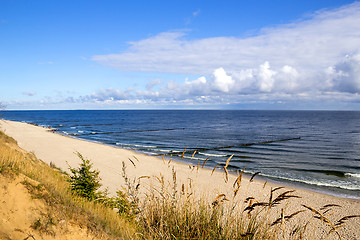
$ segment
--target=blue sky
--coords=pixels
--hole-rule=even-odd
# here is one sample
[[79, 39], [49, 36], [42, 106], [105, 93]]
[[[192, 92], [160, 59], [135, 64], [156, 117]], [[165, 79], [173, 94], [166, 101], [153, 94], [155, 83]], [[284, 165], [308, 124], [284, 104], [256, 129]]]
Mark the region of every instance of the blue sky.
[[360, 110], [360, 2], [335, 0], [319, 1], [267, 1], [186, 1], [32, 1], [0, 0], [0, 101], [9, 109], [230, 109], [311, 109]]

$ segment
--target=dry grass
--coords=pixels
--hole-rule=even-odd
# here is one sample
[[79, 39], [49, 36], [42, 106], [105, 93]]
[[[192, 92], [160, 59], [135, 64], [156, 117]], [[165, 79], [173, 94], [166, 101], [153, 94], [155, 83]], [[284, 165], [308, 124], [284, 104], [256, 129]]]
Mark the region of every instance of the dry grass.
[[[306, 210], [317, 211], [307, 206], [298, 206], [304, 208], [288, 213], [284, 212], [292, 199], [301, 198], [292, 190], [287, 190], [282, 187], [277, 187], [270, 190], [262, 200], [249, 196], [242, 202], [243, 196], [239, 196], [242, 179], [245, 169], [238, 173], [234, 183], [230, 183], [233, 189], [233, 196], [228, 196], [224, 194], [220, 194], [209, 200], [196, 193], [192, 185], [192, 179], [189, 178], [187, 183], [178, 183], [175, 168], [172, 169], [173, 181], [164, 179], [163, 175], [157, 176], [144, 176], [130, 181], [127, 176], [125, 163], [123, 163], [123, 174], [127, 183], [127, 188], [124, 195], [130, 202], [135, 203], [137, 211], [136, 219], [144, 239], [308, 239], [314, 236], [327, 239], [333, 232], [341, 239], [338, 229], [343, 226], [346, 221], [359, 217], [355, 215], [343, 217], [333, 223], [325, 217], [320, 215], [312, 215]], [[139, 199], [140, 178], [150, 182], [147, 184], [141, 183], [146, 186], [145, 197]], [[229, 180], [229, 174], [227, 168], [232, 157], [231, 155], [224, 164], [224, 186]], [[320, 229], [331, 228], [325, 235], [314, 233], [314, 229]], [[323, 214], [327, 213], [331, 207], [337, 207], [333, 203], [323, 206]], [[321, 221], [309, 228], [312, 219], [320, 219]], [[259, 172], [257, 172], [247, 181], [251, 184]], [[307, 221], [301, 223], [296, 218], [301, 215]], [[180, 157], [184, 157], [185, 149]], [[211, 176], [219, 164], [211, 172]], [[150, 180], [155, 180], [156, 185]]]
[[[59, 219], [65, 219], [76, 222], [80, 226], [85, 227], [100, 239], [124, 239], [135, 238], [136, 234], [136, 226], [127, 219], [120, 217], [110, 208], [103, 205], [87, 201], [82, 198], [75, 196], [68, 191], [70, 184], [66, 181], [67, 177], [57, 169], [51, 167], [37, 159], [33, 154], [25, 152], [18, 148], [15, 140], [0, 132], [0, 173], [9, 177], [19, 174], [23, 174], [39, 183], [38, 185], [34, 186], [27, 182], [24, 183], [35, 198], [43, 199], [51, 209], [53, 216]], [[43, 229], [40, 220], [34, 223], [34, 228]]]
[[[346, 216], [334, 221], [329, 218], [331, 208], [339, 206], [329, 204], [318, 210], [307, 205], [301, 210], [285, 214], [284, 204], [298, 197], [293, 190], [285, 190], [281, 187], [275, 188], [268, 192], [263, 199], [256, 199], [251, 196], [245, 197], [240, 195], [243, 175], [245, 168], [238, 173], [234, 182], [229, 183], [229, 175], [227, 168], [232, 156], [228, 158], [224, 166], [225, 177], [223, 181], [232, 187], [231, 196], [224, 194], [217, 194], [211, 199], [205, 198], [195, 191], [192, 185], [192, 179], [188, 179], [184, 182], [179, 182], [174, 167], [172, 171], [172, 180], [164, 179], [163, 175], [155, 176], [142, 176], [132, 179], [126, 174], [126, 165], [123, 161], [123, 176], [125, 183], [117, 193], [117, 197], [105, 199], [101, 204], [87, 201], [70, 193], [66, 175], [61, 172], [55, 166], [51, 167], [40, 161], [32, 154], [25, 152], [18, 148], [15, 141], [0, 132], [0, 174], [23, 174], [40, 183], [38, 184], [24, 183], [36, 198], [45, 200], [52, 209], [52, 216], [44, 216], [43, 220], [34, 222], [34, 228], [51, 233], [49, 226], [57, 220], [52, 217], [58, 217], [76, 220], [80, 224], [101, 238], [116, 239], [257, 239], [304, 239], [309, 222], [315, 220], [320, 223], [319, 227], [329, 228], [326, 237], [334, 233], [341, 239], [338, 229], [344, 226], [346, 222], [359, 216]], [[308, 222], [303, 225], [296, 223], [296, 218], [306, 212], [311, 213]], [[134, 160], [129, 158], [130, 163], [135, 167], [139, 160], [134, 156]], [[259, 173], [255, 173], [250, 180], [251, 181]], [[181, 153], [183, 159], [186, 149]], [[294, 224], [287, 226], [291, 220]], [[114, 206], [118, 213], [113, 210]], [[210, 177], [218, 165], [213, 170]]]
[[[292, 191], [285, 191], [273, 197], [273, 193], [279, 189], [272, 190], [270, 199], [266, 202], [261, 202], [257, 201], [253, 198], [248, 198], [248, 205], [241, 204], [240, 200], [236, 196], [230, 197], [224, 194], [220, 194], [210, 201], [203, 197], [199, 197], [193, 188], [191, 179], [188, 179], [188, 184], [179, 184], [176, 175], [176, 171], [172, 168], [173, 176], [172, 181], [166, 181], [162, 175], [153, 177], [145, 176], [136, 179], [130, 180], [126, 173], [126, 166], [123, 162], [123, 174], [127, 186], [124, 190], [125, 192], [124, 196], [129, 202], [136, 203], [136, 208], [138, 213], [136, 218], [141, 230], [143, 239], [278, 239], [280, 233], [282, 234], [281, 227], [277, 223], [268, 221], [271, 210], [280, 203], [296, 196], [292, 195]], [[145, 179], [148, 181], [154, 180], [158, 184], [151, 183], [143, 199], [138, 198], [139, 192], [140, 179]], [[239, 191], [242, 173], [233, 184], [235, 190]], [[286, 220], [293, 218], [303, 211], [282, 217]]]

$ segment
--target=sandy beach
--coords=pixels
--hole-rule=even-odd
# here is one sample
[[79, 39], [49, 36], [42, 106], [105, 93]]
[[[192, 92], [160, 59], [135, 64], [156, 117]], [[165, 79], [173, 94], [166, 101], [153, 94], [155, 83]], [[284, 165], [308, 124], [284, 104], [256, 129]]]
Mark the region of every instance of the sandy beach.
[[[69, 172], [69, 166], [76, 168], [81, 161], [75, 153], [79, 152], [86, 158], [91, 160], [95, 169], [100, 171], [103, 187], [108, 188], [110, 194], [114, 194], [124, 183], [122, 175], [122, 162], [126, 163], [126, 172], [131, 179], [147, 176], [141, 179], [141, 186], [145, 189], [155, 183], [158, 179], [163, 177], [165, 182], [171, 185], [173, 178], [173, 171], [176, 171], [176, 179], [179, 185], [190, 186], [197, 195], [210, 199], [214, 199], [219, 195], [224, 193], [229, 200], [234, 194], [233, 186], [237, 176], [233, 175], [226, 176], [223, 170], [215, 171], [198, 166], [195, 160], [191, 165], [168, 160], [106, 145], [63, 136], [41, 127], [24, 123], [2, 120], [0, 124], [1, 130], [16, 140], [21, 148], [27, 151], [32, 152], [40, 159], [48, 164], [52, 163], [63, 170]], [[307, 205], [317, 209], [328, 204], [335, 204], [341, 206], [332, 208], [334, 220], [345, 216], [354, 215], [360, 215], [360, 200], [346, 199], [295, 188], [286, 187], [281, 190], [295, 190], [294, 194], [300, 198], [293, 198], [281, 207], [287, 214], [304, 209], [301, 205]], [[256, 176], [253, 182], [243, 177], [239, 193], [241, 205], [244, 201], [249, 196], [259, 200], [267, 199], [271, 190], [281, 186], [257, 180]], [[339, 230], [344, 239], [360, 239], [360, 218], [351, 218], [344, 227]], [[298, 215], [297, 221], [306, 222], [311, 216], [311, 212]], [[336, 239], [336, 235], [330, 235]]]

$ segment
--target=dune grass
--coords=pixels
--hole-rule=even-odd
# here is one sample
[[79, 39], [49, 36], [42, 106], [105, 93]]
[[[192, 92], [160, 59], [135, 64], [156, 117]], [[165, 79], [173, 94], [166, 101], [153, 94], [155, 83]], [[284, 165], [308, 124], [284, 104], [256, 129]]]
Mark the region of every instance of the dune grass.
[[[174, 167], [172, 171], [172, 179], [166, 180], [162, 175], [156, 176], [143, 176], [131, 178], [127, 175], [125, 162], [123, 162], [123, 177], [126, 185], [120, 187], [116, 197], [110, 197], [105, 194], [99, 194], [97, 199], [87, 199], [71, 191], [70, 176], [66, 175], [53, 164], [49, 166], [36, 158], [34, 154], [25, 152], [18, 147], [15, 140], [7, 136], [0, 131], [0, 175], [24, 174], [38, 183], [23, 182], [36, 198], [43, 199], [52, 209], [51, 214], [33, 223], [33, 228], [47, 232], [47, 225], [56, 224], [59, 218], [72, 219], [92, 232], [100, 239], [304, 239], [312, 234], [307, 233], [309, 222], [318, 221], [319, 227], [330, 230], [323, 234], [323, 238], [333, 237], [341, 239], [341, 235], [338, 231], [348, 221], [359, 216], [348, 216], [340, 218], [336, 221], [330, 220], [331, 208], [337, 206], [329, 204], [318, 210], [310, 206], [304, 205], [302, 209], [294, 212], [286, 213], [282, 204], [299, 197], [291, 190], [285, 190], [281, 187], [272, 189], [267, 194], [265, 199], [257, 199], [249, 195], [244, 202], [240, 196], [243, 172], [239, 173], [234, 183], [229, 183], [227, 167], [231, 158], [227, 160], [224, 167], [225, 183], [231, 184], [233, 191], [231, 197], [221, 193], [213, 199], [209, 199], [202, 196], [193, 189], [191, 178], [187, 183], [179, 182]], [[305, 224], [297, 223], [294, 219], [306, 211], [311, 217]], [[91, 163], [83, 158], [83, 162]], [[255, 173], [250, 182], [257, 175]]]
[[[0, 131], [0, 174], [5, 175], [10, 177], [22, 174], [36, 181], [37, 184], [24, 183], [32, 193], [34, 193], [36, 198], [43, 199], [51, 209], [52, 217], [59, 220], [52, 220], [56, 222], [64, 219], [74, 221], [80, 226], [86, 227], [89, 231], [100, 239], [130, 239], [135, 238], [137, 228], [135, 224], [127, 219], [121, 217], [110, 208], [104, 205], [89, 201], [81, 197], [78, 197], [69, 191], [69, 187], [68, 176], [61, 172], [56, 168], [51, 167], [36, 158], [33, 153], [28, 153], [18, 148], [15, 140], [9, 137]], [[34, 228], [41, 229], [39, 221], [34, 223]]]

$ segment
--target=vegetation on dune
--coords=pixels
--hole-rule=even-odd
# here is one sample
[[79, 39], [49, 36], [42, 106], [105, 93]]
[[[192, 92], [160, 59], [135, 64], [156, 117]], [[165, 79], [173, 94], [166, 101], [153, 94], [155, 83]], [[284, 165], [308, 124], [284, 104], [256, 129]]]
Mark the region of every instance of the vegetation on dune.
[[29, 181], [23, 181], [22, 183], [29, 191], [34, 198], [44, 201], [48, 207], [45, 212], [32, 223], [32, 228], [37, 231], [40, 231], [42, 234], [52, 236], [53, 230], [58, 226], [62, 228], [64, 227], [60, 224], [64, 222], [68, 223], [71, 222], [83, 229], [84, 228], [98, 239], [130, 239], [135, 238], [137, 230], [135, 224], [128, 219], [120, 216], [110, 208], [103, 204], [90, 201], [71, 192], [70, 182], [68, 182], [69, 176], [60, 171], [52, 163], [53, 168], [39, 160], [31, 153], [25, 152], [18, 147], [15, 140], [7, 136], [0, 131], [0, 174], [10, 179], [24, 174]]
[[[240, 195], [243, 174], [238, 174], [235, 183], [229, 182], [227, 167], [231, 158], [227, 160], [224, 167], [225, 173], [225, 183], [232, 185], [233, 195], [220, 194], [209, 200], [198, 195], [195, 191], [190, 178], [185, 182], [179, 182], [174, 167], [172, 171], [172, 180], [166, 180], [162, 175], [156, 176], [143, 176], [132, 178], [127, 175], [125, 162], [123, 162], [122, 174], [125, 183], [113, 198], [109, 196], [106, 191], [98, 191], [101, 185], [98, 171], [92, 169], [92, 163], [77, 152], [81, 162], [79, 168], [69, 167], [71, 174], [67, 176], [52, 163], [51, 167], [37, 159], [33, 154], [25, 152], [18, 148], [15, 141], [0, 131], [0, 175], [7, 176], [23, 174], [34, 180], [21, 182], [36, 199], [41, 199], [47, 203], [49, 210], [33, 222], [32, 228], [45, 234], [51, 236], [55, 234], [54, 229], [62, 219], [70, 219], [85, 227], [99, 239], [274, 239], [305, 239], [310, 224], [318, 221], [327, 230], [321, 237], [325, 238], [331, 236], [341, 239], [341, 235], [338, 230], [347, 222], [360, 216], [347, 216], [338, 219], [332, 215], [331, 209], [340, 206], [328, 204], [319, 210], [306, 205], [296, 212], [286, 213], [283, 204], [298, 197], [294, 191], [285, 190], [281, 187], [273, 189], [267, 193], [264, 199], [259, 199], [249, 196], [244, 200]], [[304, 223], [299, 223], [295, 220], [297, 216], [308, 213], [310, 218]]]
[[88, 199], [86, 200], [92, 201], [102, 197], [103, 193], [97, 190], [101, 187], [100, 179], [101, 180], [99, 176], [100, 172], [96, 170], [92, 170], [92, 165], [89, 160], [84, 158], [79, 152], [76, 153], [81, 160], [80, 166], [78, 169], [70, 167], [69, 168], [72, 174], [70, 176], [68, 180], [70, 184], [70, 189], [77, 194], [82, 197]]

